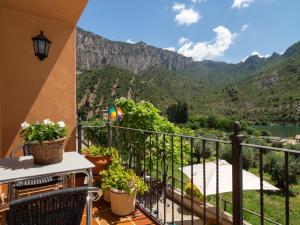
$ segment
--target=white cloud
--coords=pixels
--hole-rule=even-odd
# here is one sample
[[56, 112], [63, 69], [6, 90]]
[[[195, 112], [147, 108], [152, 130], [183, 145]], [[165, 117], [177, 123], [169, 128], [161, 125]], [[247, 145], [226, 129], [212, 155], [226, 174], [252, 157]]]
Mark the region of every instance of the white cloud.
[[234, 40], [237, 35], [237, 34], [231, 32], [230, 30], [223, 26], [219, 26], [213, 29], [213, 30], [216, 34], [215, 40], [211, 41], [207, 41], [194, 43], [188, 39], [183, 42], [180, 43], [182, 43], [180, 47], [177, 52], [183, 55], [188, 57], [192, 57], [195, 61], [199, 61], [203, 60], [214, 59], [224, 54], [226, 50], [228, 50], [231, 45], [232, 45]]
[[236, 8], [240, 9], [241, 8], [245, 8], [250, 6], [250, 4], [251, 4], [256, 0], [233, 0], [233, 3], [232, 8]]
[[173, 7], [172, 6], [173, 11], [178, 11], [182, 10], [186, 8], [186, 5], [181, 3], [174, 2]]
[[162, 49], [174, 52], [176, 51], [175, 47], [167, 47]]
[[135, 44], [136, 42], [131, 39], [130, 37], [129, 39], [125, 41], [130, 44]]
[[216, 34], [215, 40], [209, 41], [193, 43], [192, 41], [180, 38], [179, 43], [181, 43], [178, 53], [188, 57], [192, 57], [195, 61], [208, 60], [214, 59], [223, 55], [229, 48], [233, 43], [234, 40], [237, 35], [237, 34], [231, 32], [230, 30], [223, 26], [219, 26], [213, 29], [213, 30]]
[[192, 8], [187, 8], [185, 4], [175, 2], [172, 7], [173, 11], [177, 13], [175, 17], [175, 21], [180, 25], [190, 25], [198, 22], [201, 18], [201, 17], [200, 13]]
[[266, 55], [261, 54], [257, 51], [253, 51], [251, 54], [251, 56], [257, 55], [258, 57], [262, 58], [266, 58], [270, 57], [270, 54], [266, 54]]
[[241, 28], [242, 33], [243, 32], [245, 31], [249, 28], [249, 24], [244, 24]]
[[248, 56], [243, 59], [243, 62], [245, 62], [249, 57], [254, 56], [258, 56], [260, 58], [267, 58], [271, 56], [270, 54], [266, 54], [266, 55], [261, 54], [257, 51], [253, 51], [250, 56]]
[[178, 42], [179, 45], [182, 45], [186, 43], [187, 42], [189, 42], [189, 39], [185, 37], [181, 37]]

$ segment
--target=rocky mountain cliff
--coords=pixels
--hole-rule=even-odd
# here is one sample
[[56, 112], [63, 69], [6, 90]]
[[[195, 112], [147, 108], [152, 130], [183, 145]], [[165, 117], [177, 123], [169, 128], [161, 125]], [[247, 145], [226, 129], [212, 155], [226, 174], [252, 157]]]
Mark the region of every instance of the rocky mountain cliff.
[[190, 58], [171, 51], [158, 48], [148, 45], [143, 42], [139, 42], [135, 44], [131, 44], [123, 42], [113, 41], [107, 39], [91, 32], [86, 31], [80, 28], [77, 28], [77, 71], [84, 71], [96, 69], [100, 69], [107, 65], [114, 66], [121, 69], [127, 70], [136, 74], [144, 71], [151, 67], [160, 66], [172, 71], [178, 71], [190, 77], [198, 78], [208, 83], [217, 85], [232, 84], [249, 78], [255, 73], [263, 69], [279, 60], [281, 56], [275, 53], [270, 58], [261, 58], [257, 56], [251, 56], [243, 62], [236, 64], [232, 64], [223, 62], [219, 62], [207, 60], [208, 61], [195, 62]]
[[175, 52], [161, 49], [148, 45], [143, 42], [139, 42], [135, 44], [131, 44], [123, 42], [119, 42], [111, 41], [93, 33], [84, 30], [80, 28], [77, 28], [77, 70], [81, 71], [101, 68], [106, 65], [113, 65], [119, 68], [127, 70], [136, 73], [140, 72], [148, 68], [149, 66], [162, 65], [171, 70], [180, 71], [184, 70], [193, 63], [192, 58], [185, 57]]

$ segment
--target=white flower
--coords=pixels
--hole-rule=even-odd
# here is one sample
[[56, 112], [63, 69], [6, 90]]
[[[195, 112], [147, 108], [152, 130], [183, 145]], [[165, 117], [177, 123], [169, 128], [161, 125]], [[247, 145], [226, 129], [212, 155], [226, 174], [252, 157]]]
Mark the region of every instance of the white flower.
[[50, 119], [46, 119], [42, 122], [46, 125], [52, 125], [53, 123]]
[[25, 121], [21, 124], [21, 126], [24, 130], [25, 129], [29, 127], [31, 125]]
[[60, 121], [56, 123], [60, 126], [58, 127], [64, 128], [65, 127], [65, 123], [63, 121]]

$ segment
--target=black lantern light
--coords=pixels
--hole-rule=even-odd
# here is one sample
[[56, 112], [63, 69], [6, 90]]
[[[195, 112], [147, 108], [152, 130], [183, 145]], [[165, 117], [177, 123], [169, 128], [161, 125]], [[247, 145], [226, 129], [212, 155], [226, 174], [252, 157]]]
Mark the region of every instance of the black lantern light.
[[41, 61], [48, 57], [49, 49], [51, 43], [43, 33], [43, 31], [40, 31], [40, 34], [32, 38], [33, 42], [35, 56], [37, 56]]

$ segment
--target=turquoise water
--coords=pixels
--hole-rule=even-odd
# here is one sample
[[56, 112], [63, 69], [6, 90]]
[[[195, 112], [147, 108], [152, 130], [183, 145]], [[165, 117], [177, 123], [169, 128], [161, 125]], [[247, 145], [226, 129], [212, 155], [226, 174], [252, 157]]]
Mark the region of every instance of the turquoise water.
[[296, 134], [300, 134], [300, 126], [286, 125], [253, 125], [252, 127], [259, 130], [266, 130], [271, 132], [272, 134], [272, 136], [285, 137], [295, 137]]

